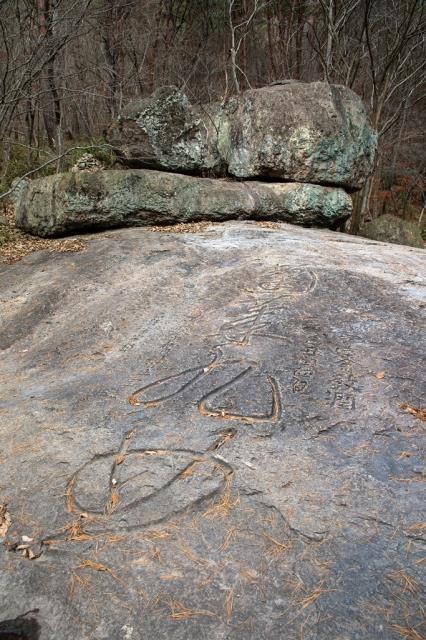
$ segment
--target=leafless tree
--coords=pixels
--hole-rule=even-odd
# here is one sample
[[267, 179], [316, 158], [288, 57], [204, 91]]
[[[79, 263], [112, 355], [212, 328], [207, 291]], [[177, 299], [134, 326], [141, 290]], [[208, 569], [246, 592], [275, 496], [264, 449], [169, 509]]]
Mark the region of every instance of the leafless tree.
[[[288, 78], [305, 81], [320, 80], [347, 85], [362, 96], [379, 135], [379, 151], [375, 175], [355, 198], [352, 232], [357, 232], [363, 219], [375, 204], [378, 180], [388, 163], [396, 170], [408, 163], [414, 171], [421, 172], [420, 153], [411, 150], [422, 146], [418, 131], [424, 128], [425, 34], [425, 0], [9, 0], [0, 1], [0, 179], [8, 184], [15, 173], [26, 173], [36, 163], [43, 164], [58, 156], [57, 167], [66, 162], [69, 155], [62, 155], [68, 148], [101, 142], [104, 129], [126, 101], [151, 93], [158, 85], [175, 84], [185, 89], [192, 99], [200, 101], [222, 99], [247, 87], [253, 87]], [[26, 155], [26, 167], [15, 166], [16, 154]]]
[[227, 0], [228, 4], [228, 17], [231, 41], [230, 52], [230, 65], [232, 78], [235, 92], [240, 94], [240, 87], [239, 74], [243, 75], [249, 87], [250, 82], [245, 72], [237, 62], [239, 53], [242, 45], [248, 34], [253, 21], [258, 13], [259, 13], [266, 7], [267, 3], [262, 3], [258, 0], [253, 0], [250, 9], [243, 17], [236, 21], [234, 16], [236, 7], [236, 0]]

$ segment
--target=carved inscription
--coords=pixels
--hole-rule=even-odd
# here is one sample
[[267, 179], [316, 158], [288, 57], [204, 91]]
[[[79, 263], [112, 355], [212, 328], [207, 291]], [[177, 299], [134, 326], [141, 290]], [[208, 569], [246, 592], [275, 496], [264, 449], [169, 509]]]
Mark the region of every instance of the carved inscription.
[[339, 408], [345, 410], [355, 410], [355, 400], [357, 388], [356, 380], [351, 367], [351, 349], [347, 346], [335, 347], [335, 353], [339, 367], [339, 375], [334, 377], [330, 383], [330, 387], [327, 392], [327, 396], [330, 406]]
[[293, 393], [303, 393], [307, 390], [310, 381], [313, 377], [315, 373], [316, 360], [319, 344], [318, 336], [312, 335], [306, 339], [304, 347], [298, 357], [298, 367], [294, 370], [292, 387]]
[[[285, 384], [291, 393], [301, 396], [303, 424], [315, 434], [327, 429], [329, 415], [323, 416], [325, 388], [327, 406], [350, 412], [355, 408], [356, 380], [352, 370], [351, 351], [348, 345], [331, 347], [330, 365], [335, 372], [327, 385], [326, 379], [318, 386], [318, 371], [324, 366], [321, 334], [308, 315], [297, 326], [297, 336], [303, 343], [299, 352], [288, 329], [289, 305], [303, 296], [312, 295], [318, 284], [318, 275], [310, 269], [289, 269], [282, 265], [255, 275], [226, 313], [226, 317], [218, 329], [218, 342], [211, 344], [211, 356], [207, 355], [194, 366], [154, 380], [134, 391], [128, 398], [131, 405], [152, 409], [181, 396], [207, 418], [235, 422], [237, 429], [232, 428], [232, 438], [241, 425], [266, 425], [276, 425], [282, 421], [283, 409], [280, 375], [287, 376]], [[184, 449], [150, 450], [129, 447], [131, 434], [127, 434], [119, 452], [97, 456], [76, 472], [69, 483], [68, 503], [72, 511], [88, 513], [100, 528], [130, 528], [151, 524], [187, 509], [222, 490], [232, 469], [214, 458], [211, 453]], [[290, 356], [296, 362], [292, 370], [287, 360]], [[265, 341], [276, 341], [275, 346], [265, 347]], [[301, 317], [306, 313], [303, 308], [295, 310]], [[94, 481], [101, 477], [105, 478], [105, 483]], [[231, 438], [227, 436], [218, 446]]]
[[[290, 269], [282, 264], [274, 268], [263, 272], [260, 278], [258, 273], [244, 290], [241, 297], [227, 313], [228, 317], [219, 329], [220, 345], [215, 345], [215, 356], [210, 362], [202, 363], [197, 367], [177, 373], [155, 381], [135, 391], [129, 398], [130, 404], [148, 407], [153, 407], [168, 400], [188, 389], [220, 367], [225, 378], [219, 385], [215, 384], [208, 393], [203, 395], [198, 401], [198, 410], [202, 415], [225, 420], [235, 420], [245, 423], [275, 423], [279, 421], [282, 413], [282, 402], [280, 388], [277, 378], [268, 370], [267, 363], [257, 361], [244, 351], [244, 347], [249, 348], [256, 339], [266, 337], [277, 341], [288, 342], [288, 337], [277, 331], [276, 326], [279, 322], [279, 314], [290, 299], [295, 299], [313, 292], [317, 285], [318, 278], [316, 273], [309, 269]], [[263, 396], [259, 401], [258, 410], [243, 410], [242, 406], [250, 404], [243, 397], [234, 399], [242, 379], [249, 376], [255, 381], [257, 375], [257, 387], [265, 388], [267, 396]], [[302, 389], [310, 372], [307, 361], [316, 346], [313, 337], [306, 347], [306, 352], [303, 356], [306, 360], [295, 374], [294, 388]], [[232, 358], [224, 357], [224, 350], [230, 351], [233, 346], [239, 346], [238, 357]], [[228, 404], [233, 396], [236, 409], [221, 406], [222, 399], [227, 395]], [[227, 370], [231, 365], [238, 368], [237, 373], [228, 375]]]
[[296, 271], [292, 269], [289, 274], [282, 264], [275, 270], [267, 271], [264, 275], [264, 280], [246, 289], [247, 300], [242, 300], [241, 304], [242, 308], [235, 319], [231, 318], [222, 325], [220, 332], [228, 341], [244, 345], [249, 343], [251, 338], [255, 335], [272, 337], [283, 341], [287, 337], [274, 333], [270, 328], [277, 314], [283, 307], [287, 299], [300, 297], [313, 292], [317, 285], [318, 278], [316, 273], [309, 269]]

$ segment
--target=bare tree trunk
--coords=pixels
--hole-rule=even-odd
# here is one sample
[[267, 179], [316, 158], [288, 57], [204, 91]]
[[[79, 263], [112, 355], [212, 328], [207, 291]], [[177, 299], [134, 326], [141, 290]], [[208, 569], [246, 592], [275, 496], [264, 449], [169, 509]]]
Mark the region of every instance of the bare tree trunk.
[[398, 154], [399, 156], [401, 145], [402, 135], [406, 125], [407, 108], [404, 105], [401, 121], [399, 128], [396, 142], [393, 151], [392, 170], [394, 176], [396, 173]]
[[236, 93], [240, 93], [240, 87], [237, 72], [237, 65], [236, 32], [236, 27], [234, 26], [232, 13], [234, 5], [234, 0], [229, 0], [228, 9], [228, 16], [231, 35], [231, 46], [230, 50], [231, 62], [231, 73]]
[[3, 142], [2, 147], [2, 164], [1, 179], [3, 180], [5, 179], [8, 172], [9, 165], [10, 159], [10, 143], [7, 139]]
[[352, 213], [349, 232], [353, 235], [357, 235], [359, 232], [362, 224], [369, 210], [369, 204], [373, 181], [374, 172], [366, 181], [362, 189], [353, 196], [353, 211]]
[[325, 65], [325, 75], [324, 80], [330, 83], [330, 75], [332, 67], [332, 56], [333, 34], [333, 26], [334, 4], [334, 0], [328, 0], [327, 30], [327, 43]]
[[26, 137], [28, 148], [28, 159], [31, 163], [33, 159], [33, 149], [32, 149], [34, 142], [34, 132], [35, 126], [36, 110], [33, 102], [30, 97], [27, 101], [27, 108], [26, 112], [25, 117], [27, 128]]
[[43, 117], [49, 146], [54, 150], [58, 151], [57, 146], [58, 129], [61, 122], [61, 102], [57, 86], [56, 69], [57, 51], [53, 44], [54, 30], [54, 25], [56, 16], [57, 0], [38, 0], [39, 24], [40, 35], [46, 39], [48, 48], [52, 50], [45, 67], [45, 77], [42, 78], [41, 87], [43, 94], [42, 98], [43, 110]]
[[105, 22], [102, 36], [108, 76], [107, 81], [110, 96], [109, 109], [111, 118], [114, 118], [121, 107], [122, 98], [121, 93], [121, 85], [123, 77], [124, 54], [123, 41], [123, 29], [125, 20], [128, 15], [130, 8], [128, 1], [124, 0], [105, 0]]
[[62, 170], [62, 163], [64, 150], [63, 139], [62, 116], [60, 116], [59, 122], [57, 125], [56, 130], [55, 147], [58, 158], [56, 165], [56, 171], [59, 172]]
[[[296, 9], [297, 13], [296, 41], [296, 77], [297, 79], [301, 78], [302, 74], [303, 50], [303, 34], [304, 10], [302, 5]], [[294, 10], [295, 5], [293, 5], [292, 14]]]
[[268, 4], [267, 11], [267, 28], [268, 44], [269, 56], [271, 64], [273, 79], [275, 80], [278, 78], [277, 69], [275, 61], [272, 32], [271, 23], [273, 18], [270, 7]]
[[44, 81], [44, 86], [46, 86], [46, 103], [44, 107], [43, 114], [45, 125], [47, 136], [48, 134], [49, 145], [59, 153], [60, 151], [57, 147], [58, 130], [61, 123], [61, 102], [57, 86], [55, 68], [55, 57], [48, 63], [46, 70], [47, 76]]
[[231, 37], [230, 57], [231, 61], [231, 73], [233, 80], [236, 93], [240, 93], [240, 84], [238, 78], [238, 72], [243, 76], [249, 87], [250, 83], [245, 70], [237, 63], [237, 56], [242, 46], [244, 47], [246, 37], [253, 25], [254, 19], [260, 9], [259, 0], [253, 0], [250, 10], [246, 10], [245, 15], [238, 24], [234, 24], [234, 18], [233, 13], [235, 0], [228, 0], [228, 21]]

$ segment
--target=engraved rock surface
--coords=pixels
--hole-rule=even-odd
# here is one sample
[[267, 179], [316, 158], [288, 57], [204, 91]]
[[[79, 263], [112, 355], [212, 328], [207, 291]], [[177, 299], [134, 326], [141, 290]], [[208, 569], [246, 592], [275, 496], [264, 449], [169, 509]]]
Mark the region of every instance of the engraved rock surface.
[[297, 228], [284, 224], [269, 228], [253, 222], [215, 224], [196, 234], [154, 233], [144, 229], [121, 229], [90, 237], [86, 250], [76, 254], [37, 253], [0, 270], [1, 323], [0, 504], [6, 505], [12, 521], [0, 548], [0, 631], [43, 640], [144, 640], [202, 640], [282, 640], [397, 640], [412, 631], [421, 634], [424, 587], [424, 414], [420, 412], [424, 387], [425, 251], [375, 242], [326, 231]]
[[18, 226], [35, 235], [48, 236], [76, 231], [124, 226], [139, 226], [205, 220], [215, 221], [252, 218], [268, 220], [281, 220], [308, 226], [332, 227], [349, 217], [352, 209], [351, 197], [342, 189], [309, 184], [246, 182], [201, 178], [151, 170], [107, 170], [94, 173], [86, 172], [57, 174], [21, 184], [15, 196], [16, 222]]
[[341, 186], [347, 189], [359, 189], [372, 170], [377, 143], [377, 136], [370, 123], [361, 98], [347, 87], [320, 82], [307, 83], [290, 81], [283, 84], [252, 89], [230, 98], [226, 104], [212, 103], [200, 106], [192, 105], [185, 94], [173, 87], [160, 88], [150, 97], [130, 103], [109, 130], [109, 141], [116, 150], [122, 162], [132, 167], [142, 167], [211, 175], [229, 175], [240, 178], [264, 178]]

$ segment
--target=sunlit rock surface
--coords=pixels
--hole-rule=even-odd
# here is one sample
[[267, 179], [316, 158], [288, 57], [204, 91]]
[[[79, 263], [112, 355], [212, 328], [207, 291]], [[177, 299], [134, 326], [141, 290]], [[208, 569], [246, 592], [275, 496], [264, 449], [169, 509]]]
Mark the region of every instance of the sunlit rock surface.
[[1, 314], [0, 503], [6, 503], [10, 520], [0, 553], [0, 633], [41, 640], [249, 639], [324, 640], [399, 640], [404, 629], [420, 629], [424, 583], [424, 424], [421, 411], [424, 363], [424, 251], [283, 225], [271, 229], [241, 222], [213, 226], [196, 234], [153, 233], [142, 229], [125, 229], [92, 236], [85, 251], [77, 254], [38, 253], [0, 271]]

